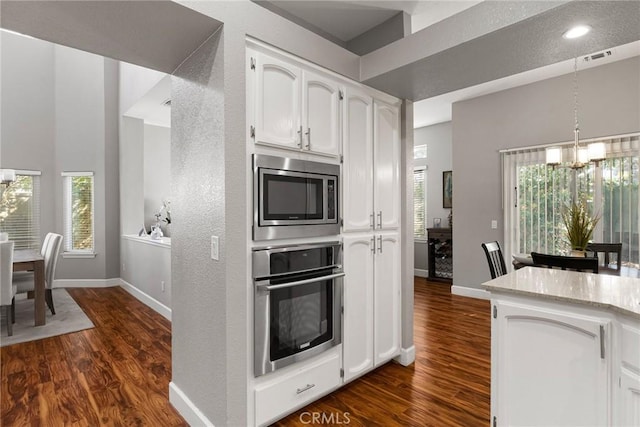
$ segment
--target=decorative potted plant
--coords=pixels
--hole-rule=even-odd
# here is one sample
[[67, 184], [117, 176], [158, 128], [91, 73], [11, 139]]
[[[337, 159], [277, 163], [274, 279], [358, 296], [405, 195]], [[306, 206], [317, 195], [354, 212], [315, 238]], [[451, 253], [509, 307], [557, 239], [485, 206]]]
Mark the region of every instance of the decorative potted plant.
[[571, 256], [585, 256], [585, 251], [587, 246], [593, 235], [594, 230], [599, 220], [599, 216], [592, 216], [589, 212], [586, 202], [583, 200], [579, 202], [573, 202], [566, 208], [562, 214], [563, 221], [566, 228], [567, 238], [571, 247]]

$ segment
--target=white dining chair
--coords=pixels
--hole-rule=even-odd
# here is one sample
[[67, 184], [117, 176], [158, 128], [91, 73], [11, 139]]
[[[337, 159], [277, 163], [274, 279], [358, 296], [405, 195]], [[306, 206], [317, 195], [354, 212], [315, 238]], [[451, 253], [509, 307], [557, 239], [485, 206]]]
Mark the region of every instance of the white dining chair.
[[14, 298], [17, 292], [17, 287], [12, 283], [13, 263], [13, 259], [14, 241], [6, 241], [4, 242], [0, 242], [0, 306], [5, 313], [8, 335], [13, 336], [13, 329], [15, 302]]
[[[46, 236], [50, 238], [45, 240], [47, 244], [44, 251], [45, 295], [45, 300], [52, 314], [55, 315], [55, 311], [52, 297], [53, 281], [55, 277], [55, 273], [59, 256], [59, 252], [62, 244], [63, 236], [55, 233], [50, 233]], [[29, 274], [14, 275], [13, 282], [17, 287], [17, 293], [23, 293], [30, 292], [35, 290], [35, 283], [33, 273], [27, 273]]]

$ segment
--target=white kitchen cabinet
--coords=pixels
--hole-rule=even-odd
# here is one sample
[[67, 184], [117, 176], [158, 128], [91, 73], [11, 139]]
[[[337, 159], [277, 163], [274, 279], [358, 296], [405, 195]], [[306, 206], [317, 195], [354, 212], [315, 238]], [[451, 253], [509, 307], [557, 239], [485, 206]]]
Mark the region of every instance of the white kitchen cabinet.
[[400, 221], [400, 173], [399, 169], [400, 161], [400, 116], [398, 107], [375, 99], [374, 104], [374, 131], [373, 135], [374, 155], [374, 210], [376, 217], [376, 229], [398, 229]]
[[640, 426], [640, 321], [634, 321], [623, 319], [620, 327], [621, 335], [621, 357], [619, 366], [618, 397], [614, 400], [619, 404], [616, 408], [616, 425], [623, 426]]
[[348, 86], [345, 90], [344, 104], [343, 149], [343, 184], [342, 189], [344, 231], [367, 231], [372, 229], [374, 223], [373, 208], [373, 124], [373, 98], [366, 92], [358, 88]]
[[397, 356], [400, 351], [400, 254], [399, 235], [395, 233], [369, 233], [344, 236], [343, 263], [345, 272], [344, 287], [343, 346], [344, 380], [348, 381]]
[[366, 91], [353, 87], [347, 87], [345, 91], [343, 151], [344, 155], [343, 178], [344, 182], [343, 199], [343, 231], [349, 232], [398, 229], [400, 220], [400, 178], [399, 174], [400, 158], [399, 107], [372, 98]]
[[518, 303], [493, 300], [494, 316], [492, 320], [492, 414], [498, 426], [532, 425], [539, 426], [609, 426], [609, 377], [611, 358], [610, 320], [600, 317], [553, 309], [540, 305], [533, 306]]
[[293, 150], [332, 156], [340, 155], [340, 83], [328, 77], [300, 66], [295, 63], [279, 59], [260, 52], [250, 51], [250, 60], [254, 61], [252, 66], [255, 72], [256, 84], [247, 86], [254, 89], [254, 140], [256, 144], [263, 144]]

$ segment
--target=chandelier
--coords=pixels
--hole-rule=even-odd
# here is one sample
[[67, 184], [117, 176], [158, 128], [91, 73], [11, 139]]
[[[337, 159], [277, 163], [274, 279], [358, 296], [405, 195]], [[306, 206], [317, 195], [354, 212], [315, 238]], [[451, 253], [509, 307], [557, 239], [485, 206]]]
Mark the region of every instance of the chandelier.
[[[568, 164], [562, 164], [562, 147], [554, 146], [546, 148], [546, 164], [554, 167], [559, 166], [574, 169], [582, 169], [590, 163], [595, 163], [596, 166], [606, 158], [606, 148], [604, 142], [597, 142], [581, 146], [579, 138], [578, 101], [578, 57], [576, 56], [574, 60], [574, 77], [573, 81], [574, 91], [574, 133], [573, 156], [573, 162]], [[567, 31], [564, 38], [575, 38], [570, 36]]]

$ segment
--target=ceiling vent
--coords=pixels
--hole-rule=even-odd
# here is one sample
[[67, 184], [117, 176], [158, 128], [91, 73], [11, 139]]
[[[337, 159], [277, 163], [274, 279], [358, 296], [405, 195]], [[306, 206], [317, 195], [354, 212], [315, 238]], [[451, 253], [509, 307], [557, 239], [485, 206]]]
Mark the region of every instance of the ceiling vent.
[[166, 100], [161, 104], [167, 107], [171, 107], [171, 99], [168, 99]]
[[608, 49], [610, 50], [607, 50], [591, 54], [584, 56], [584, 62], [589, 62], [602, 59], [607, 58], [613, 55], [614, 51], [613, 49]]

